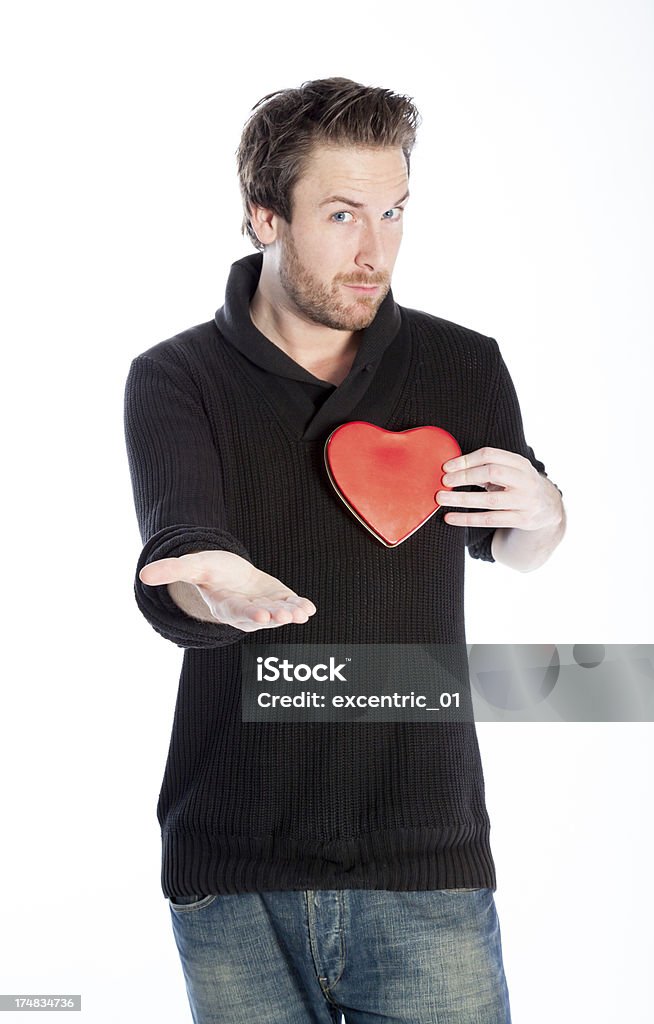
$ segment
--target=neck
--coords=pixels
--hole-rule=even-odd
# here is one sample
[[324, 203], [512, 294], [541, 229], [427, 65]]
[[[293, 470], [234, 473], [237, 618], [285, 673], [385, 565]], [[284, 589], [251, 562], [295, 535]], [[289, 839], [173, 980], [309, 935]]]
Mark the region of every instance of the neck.
[[353, 361], [361, 341], [362, 331], [339, 331], [302, 318], [289, 308], [281, 289], [265, 281], [263, 271], [258, 286], [250, 302], [250, 317], [256, 328], [300, 365], [337, 364], [349, 359]]

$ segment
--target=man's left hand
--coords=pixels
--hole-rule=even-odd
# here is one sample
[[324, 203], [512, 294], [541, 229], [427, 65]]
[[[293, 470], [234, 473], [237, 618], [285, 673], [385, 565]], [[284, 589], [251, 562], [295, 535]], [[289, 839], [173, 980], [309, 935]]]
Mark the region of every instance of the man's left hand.
[[444, 462], [442, 483], [454, 487], [470, 484], [484, 487], [489, 493], [441, 490], [435, 492], [438, 505], [485, 509], [489, 511], [467, 513], [447, 512], [443, 520], [450, 525], [468, 527], [511, 527], [531, 531], [558, 524], [564, 515], [560, 492], [550, 480], [538, 472], [529, 460], [515, 453], [491, 447], [485, 447]]

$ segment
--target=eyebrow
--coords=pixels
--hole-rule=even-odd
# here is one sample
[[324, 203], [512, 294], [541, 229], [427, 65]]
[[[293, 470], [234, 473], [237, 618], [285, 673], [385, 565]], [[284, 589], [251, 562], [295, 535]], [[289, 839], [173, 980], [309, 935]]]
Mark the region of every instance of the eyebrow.
[[[332, 195], [319, 203], [319, 207], [336, 202], [351, 206], [355, 208], [365, 208], [367, 204], [355, 201], [340, 195]], [[407, 191], [404, 196], [395, 203], [392, 208], [393, 208], [403, 202], [408, 198], [410, 193]]]

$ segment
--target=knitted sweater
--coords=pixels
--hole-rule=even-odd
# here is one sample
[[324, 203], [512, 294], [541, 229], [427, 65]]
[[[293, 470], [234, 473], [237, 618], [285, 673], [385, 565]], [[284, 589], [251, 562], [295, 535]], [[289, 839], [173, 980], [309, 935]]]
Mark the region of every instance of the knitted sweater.
[[[241, 701], [241, 655], [247, 644], [384, 644], [464, 645], [464, 553], [491, 562], [492, 529], [446, 525], [442, 508], [398, 547], [385, 547], [349, 511], [329, 480], [322, 455], [328, 434], [341, 423], [360, 419], [395, 432], [433, 423], [454, 435], [464, 453], [489, 445], [525, 455], [541, 473], [545, 468], [525, 441], [517, 396], [496, 341], [450, 321], [398, 305], [390, 291], [364, 336], [348, 376], [337, 388], [317, 379], [256, 330], [249, 317], [249, 301], [257, 285], [263, 256], [254, 254], [232, 264], [224, 304], [213, 318], [155, 345], [132, 360], [125, 391], [125, 436], [142, 547], [136, 570], [135, 597], [141, 611], [157, 632], [184, 650], [170, 743], [157, 809], [162, 838], [162, 888], [166, 897], [297, 889], [348, 888], [407, 890], [497, 886], [475, 722], [243, 720]], [[224, 623], [193, 620], [172, 601], [166, 586], [146, 586], [137, 574], [150, 561], [208, 549], [234, 551], [314, 603], [318, 611], [306, 622], [247, 633]]]

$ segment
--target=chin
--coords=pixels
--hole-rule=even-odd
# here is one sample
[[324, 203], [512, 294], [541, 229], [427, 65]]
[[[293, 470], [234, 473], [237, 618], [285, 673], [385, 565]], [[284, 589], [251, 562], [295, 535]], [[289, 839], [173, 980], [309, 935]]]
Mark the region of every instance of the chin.
[[351, 317], [353, 321], [357, 322], [360, 328], [361, 324], [368, 326], [372, 323], [381, 305], [381, 302], [376, 301], [374, 306], [369, 304], [367, 300], [363, 300], [363, 304], [359, 303], [356, 308], [352, 310]]
[[366, 316], [354, 317], [344, 320], [341, 330], [354, 331], [360, 331], [365, 329], [371, 325], [375, 318], [377, 310]]

